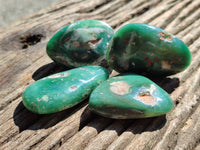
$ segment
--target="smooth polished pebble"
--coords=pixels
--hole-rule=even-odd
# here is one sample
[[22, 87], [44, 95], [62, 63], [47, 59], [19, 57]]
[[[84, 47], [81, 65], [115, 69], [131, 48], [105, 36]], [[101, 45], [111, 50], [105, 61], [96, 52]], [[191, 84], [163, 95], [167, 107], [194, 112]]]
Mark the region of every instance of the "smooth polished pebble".
[[58, 112], [71, 107], [79, 103], [88, 97], [94, 88], [102, 82], [108, 78], [108, 72], [105, 68], [98, 66], [84, 66], [86, 67], [81, 67], [74, 69], [51, 75], [35, 82], [28, 87], [27, 87], [22, 96], [23, 98], [23, 103], [26, 108], [31, 111], [35, 113], [42, 114], [46, 114]]
[[118, 119], [123, 119], [144, 118], [158, 116], [165, 114], [170, 111], [173, 107], [173, 103], [168, 93], [152, 81], [145, 77], [140, 75], [132, 74], [123, 74], [113, 77], [112, 77], [105, 81], [96, 88], [92, 93], [89, 100], [89, 106], [90, 110], [100, 115], [107, 117]]
[[161, 29], [151, 25], [139, 23], [132, 23], [123, 26], [116, 32], [108, 49], [107, 54], [107, 60], [110, 67], [117, 71], [121, 73], [126, 72], [131, 72], [145, 75], [164, 76], [175, 74], [184, 70], [188, 67], [191, 61], [191, 54], [188, 48], [180, 39], [173, 35]]
[[75, 22], [73, 23], [68, 25], [56, 33], [49, 41], [46, 48], [47, 52], [47, 53], [51, 59], [55, 61], [56, 63], [64, 65], [71, 68], [89, 65], [99, 65], [104, 64], [106, 60], [105, 55], [110, 41], [114, 34], [113, 30], [109, 25], [102, 21], [94, 20], [84, 20], [82, 21]]

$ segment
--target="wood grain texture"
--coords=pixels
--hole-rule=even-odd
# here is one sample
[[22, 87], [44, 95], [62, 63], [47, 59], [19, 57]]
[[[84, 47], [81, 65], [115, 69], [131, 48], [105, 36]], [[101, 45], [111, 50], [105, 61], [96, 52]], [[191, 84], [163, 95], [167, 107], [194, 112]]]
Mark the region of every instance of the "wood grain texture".
[[[199, 103], [200, 97], [200, 15], [200, 0], [194, 0], [134, 0], [63, 0], [58, 3], [53, 5], [4, 28], [0, 28], [0, 129], [0, 149], [15, 149], [19, 150], [24, 149], [62, 149], [79, 150], [83, 149], [94, 150], [101, 150], [105, 149], [112, 150], [147, 150], [151, 149], [156, 150], [165, 150], [169, 149], [184, 150], [200, 149], [200, 107]], [[192, 62], [188, 69], [178, 74], [164, 78], [158, 79], [152, 79], [170, 94], [175, 104], [174, 109], [166, 115], [154, 118], [126, 120], [116, 120], [98, 116], [90, 112], [87, 106], [88, 100], [72, 108], [58, 113], [47, 115], [40, 115], [34, 114], [25, 109], [22, 103], [22, 94], [25, 88], [36, 80], [51, 74], [69, 69], [64, 67], [56, 65], [46, 54], [46, 45], [51, 36], [57, 31], [72, 22], [86, 19], [98, 19], [106, 22], [112, 26], [115, 30], [128, 23], [135, 22], [146, 23], [160, 27], [176, 35], [186, 43], [192, 53]]]

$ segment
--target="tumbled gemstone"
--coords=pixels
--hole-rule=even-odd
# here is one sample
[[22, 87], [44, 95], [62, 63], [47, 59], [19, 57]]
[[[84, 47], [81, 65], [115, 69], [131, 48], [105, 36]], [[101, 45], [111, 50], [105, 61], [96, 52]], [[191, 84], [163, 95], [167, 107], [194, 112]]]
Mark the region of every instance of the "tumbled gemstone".
[[102, 67], [98, 66], [84, 66], [86, 67], [81, 67], [52, 75], [49, 76], [39, 80], [27, 87], [23, 94], [23, 103], [26, 108], [31, 111], [35, 113], [42, 114], [47, 114], [57, 112], [71, 107], [79, 103], [88, 97], [94, 88], [102, 82], [108, 78], [108, 74], [107, 70]]
[[188, 67], [191, 61], [191, 54], [188, 48], [180, 39], [173, 35], [161, 29], [154, 26], [145, 24], [137, 23], [132, 23], [121, 27], [115, 34], [107, 52], [107, 59], [109, 66], [119, 72], [132, 72], [141, 74], [156, 75], [161, 75], [165, 76], [168, 75], [175, 74], [182, 71]]
[[173, 107], [173, 103], [169, 95], [160, 87], [152, 81], [145, 77], [140, 75], [132, 74], [123, 74], [118, 76], [112, 77], [105, 81], [96, 88], [92, 93], [89, 100], [89, 106], [90, 110], [94, 112], [103, 116], [112, 118], [121, 119], [144, 118], [157, 116], [165, 114], [170, 111]]
[[68, 25], [56, 33], [50, 40], [47, 45], [47, 53], [51, 59], [60, 64], [65, 65], [72, 68], [77, 67], [89, 65], [101, 65], [102, 62], [105, 62], [105, 55], [110, 41], [113, 36], [114, 32], [112, 28], [107, 24], [104, 22], [96, 20], [86, 20], [82, 21], [79, 21]]

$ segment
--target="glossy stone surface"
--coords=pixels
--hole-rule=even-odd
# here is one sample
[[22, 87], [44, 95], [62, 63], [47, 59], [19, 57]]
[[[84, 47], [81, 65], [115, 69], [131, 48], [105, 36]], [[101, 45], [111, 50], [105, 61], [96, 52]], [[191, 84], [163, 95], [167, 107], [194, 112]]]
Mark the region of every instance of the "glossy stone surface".
[[173, 103], [169, 95], [165, 91], [152, 81], [145, 77], [139, 75], [133, 74], [125, 74], [114, 77], [110, 78], [98, 86], [92, 93], [89, 100], [89, 108], [94, 112], [103, 116], [113, 118], [120, 119], [143, 118], [157, 116], [165, 114], [170, 111], [173, 107]]
[[102, 67], [98, 66], [85, 66], [87, 67], [82, 67], [55, 74], [44, 78], [39, 80], [27, 87], [23, 94], [23, 103], [26, 108], [31, 111], [35, 113], [42, 114], [47, 114], [57, 112], [71, 107], [77, 104], [87, 98], [95, 87], [108, 78], [108, 74], [107, 70]]
[[179, 39], [175, 36], [159, 28], [150, 25], [138, 23], [131, 23], [133, 24], [128, 24], [122, 27], [116, 32], [110, 45], [107, 54], [107, 59], [109, 66], [119, 72], [131, 72], [152, 75], [161, 75], [165, 76], [168, 75], [175, 74], [182, 71], [188, 67], [191, 61], [191, 54], [189, 50], [185, 44]]
[[96, 20], [83, 20], [85, 21], [81, 21], [73, 23], [65, 27], [56, 33], [50, 40], [47, 45], [47, 53], [51, 59], [60, 64], [62, 64], [72, 68], [77, 67], [89, 65], [100, 65], [104, 60], [105, 62], [105, 55], [110, 41], [114, 34], [113, 30], [109, 25], [104, 22]]

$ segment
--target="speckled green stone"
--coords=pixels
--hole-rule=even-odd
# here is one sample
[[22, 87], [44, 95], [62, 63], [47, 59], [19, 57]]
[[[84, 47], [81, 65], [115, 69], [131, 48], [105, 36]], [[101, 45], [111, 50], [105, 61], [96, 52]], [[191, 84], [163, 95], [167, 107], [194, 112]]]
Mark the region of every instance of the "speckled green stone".
[[169, 95], [165, 91], [152, 81], [145, 77], [139, 75], [133, 74], [125, 74], [114, 77], [110, 78], [98, 86], [92, 93], [89, 100], [89, 108], [94, 112], [103, 116], [112, 118], [121, 119], [141, 118], [152, 117], [161, 115], [165, 114], [170, 111], [173, 107], [173, 103]]
[[87, 98], [95, 87], [108, 78], [108, 74], [107, 70], [102, 67], [98, 66], [85, 66], [87, 67], [82, 67], [55, 74], [44, 78], [39, 80], [27, 87], [23, 94], [23, 103], [26, 108], [31, 111], [35, 113], [42, 114], [47, 114], [57, 112], [71, 107], [77, 104]]
[[72, 68], [77, 67], [89, 65], [99, 65], [103, 62], [105, 61], [105, 55], [110, 41], [114, 34], [113, 30], [109, 25], [104, 22], [96, 20], [85, 20], [83, 21], [75, 22], [65, 27], [56, 33], [50, 40], [47, 45], [47, 53], [51, 59], [60, 64], [62, 64]]
[[191, 54], [189, 50], [185, 44], [179, 39], [175, 36], [157, 27], [145, 24], [137, 23], [132, 23], [126, 25], [122, 27], [116, 32], [110, 45], [107, 52], [107, 59], [109, 66], [119, 72], [131, 72], [152, 75], [164, 75], [164, 76], [168, 75], [175, 74], [182, 71], [188, 67], [191, 61]]

